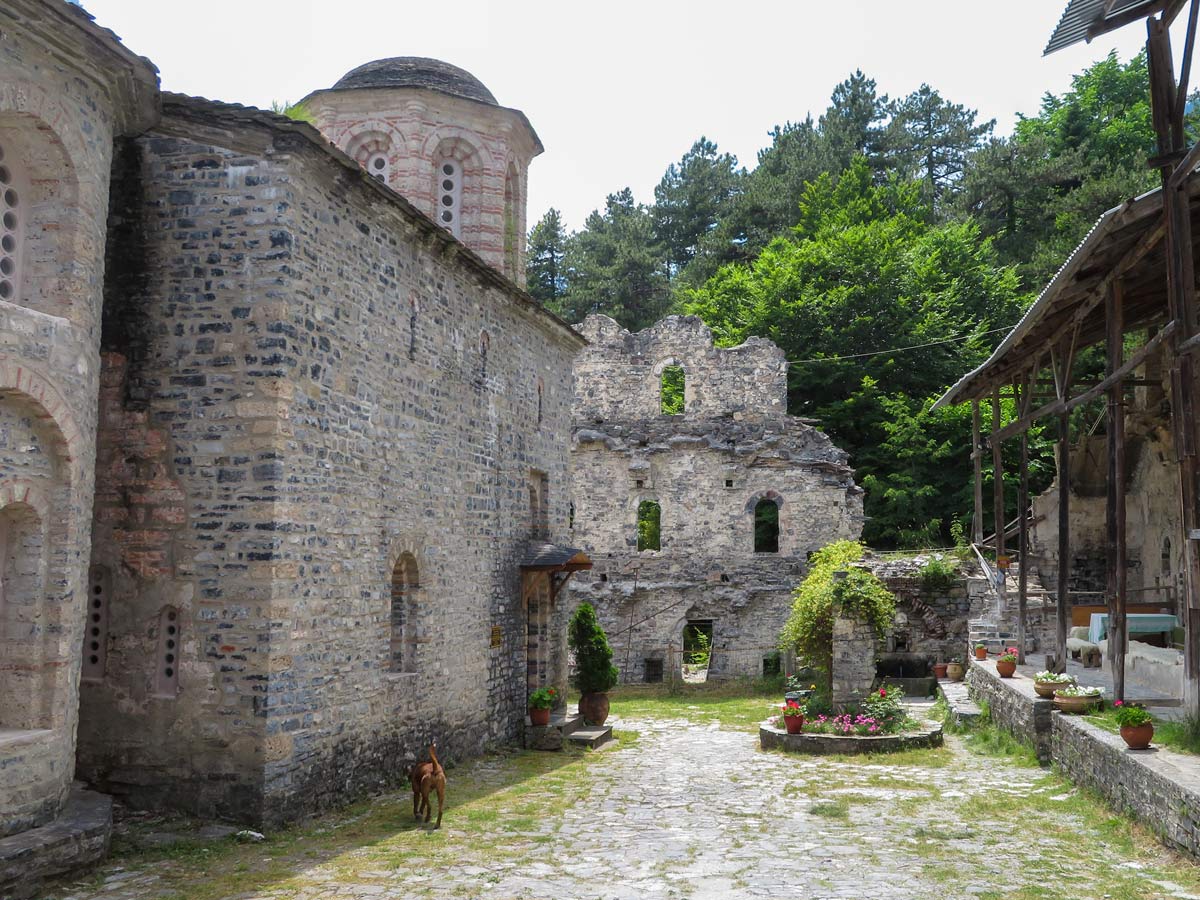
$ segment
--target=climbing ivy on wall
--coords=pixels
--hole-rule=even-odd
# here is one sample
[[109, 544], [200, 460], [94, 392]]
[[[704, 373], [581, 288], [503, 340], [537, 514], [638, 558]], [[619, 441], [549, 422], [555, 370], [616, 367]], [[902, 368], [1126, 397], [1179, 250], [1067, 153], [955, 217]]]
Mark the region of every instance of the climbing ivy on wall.
[[[865, 551], [864, 544], [850, 541], [839, 541], [826, 546], [811, 556], [809, 574], [795, 590], [792, 611], [781, 633], [780, 648], [793, 650], [808, 666], [824, 672], [827, 683], [831, 676], [833, 623], [839, 613], [860, 618], [870, 623], [878, 636], [883, 636], [890, 627], [895, 613], [895, 598], [874, 574], [851, 565], [862, 558]], [[846, 573], [842, 580], [835, 576], [840, 572]]]

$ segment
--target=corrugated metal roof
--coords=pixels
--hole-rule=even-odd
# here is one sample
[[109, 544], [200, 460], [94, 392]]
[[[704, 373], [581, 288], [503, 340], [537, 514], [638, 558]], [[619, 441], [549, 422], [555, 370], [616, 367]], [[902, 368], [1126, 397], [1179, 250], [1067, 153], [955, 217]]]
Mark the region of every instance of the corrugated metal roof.
[[1160, 6], [1159, 0], [1111, 0], [1111, 7], [1106, 13], [1105, 6], [1110, 0], [1070, 0], [1044, 51], [1045, 55], [1087, 39], [1090, 28], [1106, 19], [1110, 19], [1138, 7], [1145, 7], [1148, 16]]

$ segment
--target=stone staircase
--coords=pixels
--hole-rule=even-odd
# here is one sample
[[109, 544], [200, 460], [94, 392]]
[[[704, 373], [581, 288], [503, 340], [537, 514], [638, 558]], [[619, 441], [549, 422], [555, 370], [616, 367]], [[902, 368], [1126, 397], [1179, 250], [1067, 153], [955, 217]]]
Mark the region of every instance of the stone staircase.
[[547, 726], [532, 726], [527, 716], [525, 722], [525, 745], [527, 749], [560, 750], [566, 745], [570, 745], [595, 749], [602, 746], [612, 740], [612, 725], [595, 726], [587, 725], [575, 705], [554, 712]]
[[[1016, 645], [1018, 625], [1017, 592], [1016, 571], [1011, 571], [1005, 583], [1005, 602], [1001, 605], [998, 591], [994, 588], [988, 592], [977, 614], [969, 620], [969, 641], [971, 647], [984, 643], [990, 653], [1001, 652], [1004, 648]], [[1025, 650], [1027, 654], [1043, 649], [1053, 643], [1055, 601], [1042, 584], [1035, 568], [1031, 568], [1028, 576], [1027, 589], [1026, 642]]]

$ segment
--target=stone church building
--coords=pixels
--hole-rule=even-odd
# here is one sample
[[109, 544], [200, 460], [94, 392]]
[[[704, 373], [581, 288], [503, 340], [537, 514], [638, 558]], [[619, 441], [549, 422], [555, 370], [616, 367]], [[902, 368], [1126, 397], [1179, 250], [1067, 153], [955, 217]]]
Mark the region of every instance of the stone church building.
[[787, 363], [780, 347], [759, 337], [732, 348], [715, 348], [710, 330], [696, 317], [671, 316], [634, 335], [604, 315], [590, 315], [579, 328], [590, 344], [576, 359], [572, 441], [573, 540], [594, 560], [594, 569], [573, 579], [572, 593], [593, 603], [610, 638], [623, 682], [666, 681], [679, 678], [686, 632], [706, 634], [712, 650], [707, 677], [760, 676], [778, 670], [778, 636], [791, 608], [793, 590], [805, 574], [808, 554], [833, 541], [859, 538], [863, 522], [862, 490], [855, 485], [847, 454], [813, 425], [787, 414]]
[[71, 787], [74, 778], [133, 803], [274, 826], [395, 781], [433, 738], [450, 759], [521, 739], [528, 688], [562, 681], [564, 621], [550, 544], [567, 542], [571, 361], [586, 341], [522, 291], [527, 168], [542, 146], [528, 121], [462, 69], [408, 57], [371, 62], [305, 99], [317, 127], [250, 108], [160, 92], [155, 68], [65, 0], [9, 0], [0, 7], [0, 792], [0, 887], [18, 848], [43, 826], [92, 818], [83, 848], [103, 843], [104, 802]]

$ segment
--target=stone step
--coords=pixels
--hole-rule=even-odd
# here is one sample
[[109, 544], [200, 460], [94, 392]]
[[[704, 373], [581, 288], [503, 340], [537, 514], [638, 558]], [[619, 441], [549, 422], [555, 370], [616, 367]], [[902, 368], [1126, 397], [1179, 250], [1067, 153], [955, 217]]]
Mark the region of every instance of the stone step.
[[607, 743], [613, 739], [612, 734], [612, 725], [596, 726], [582, 725], [567, 735], [567, 740], [574, 745], [592, 748], [597, 748]]

